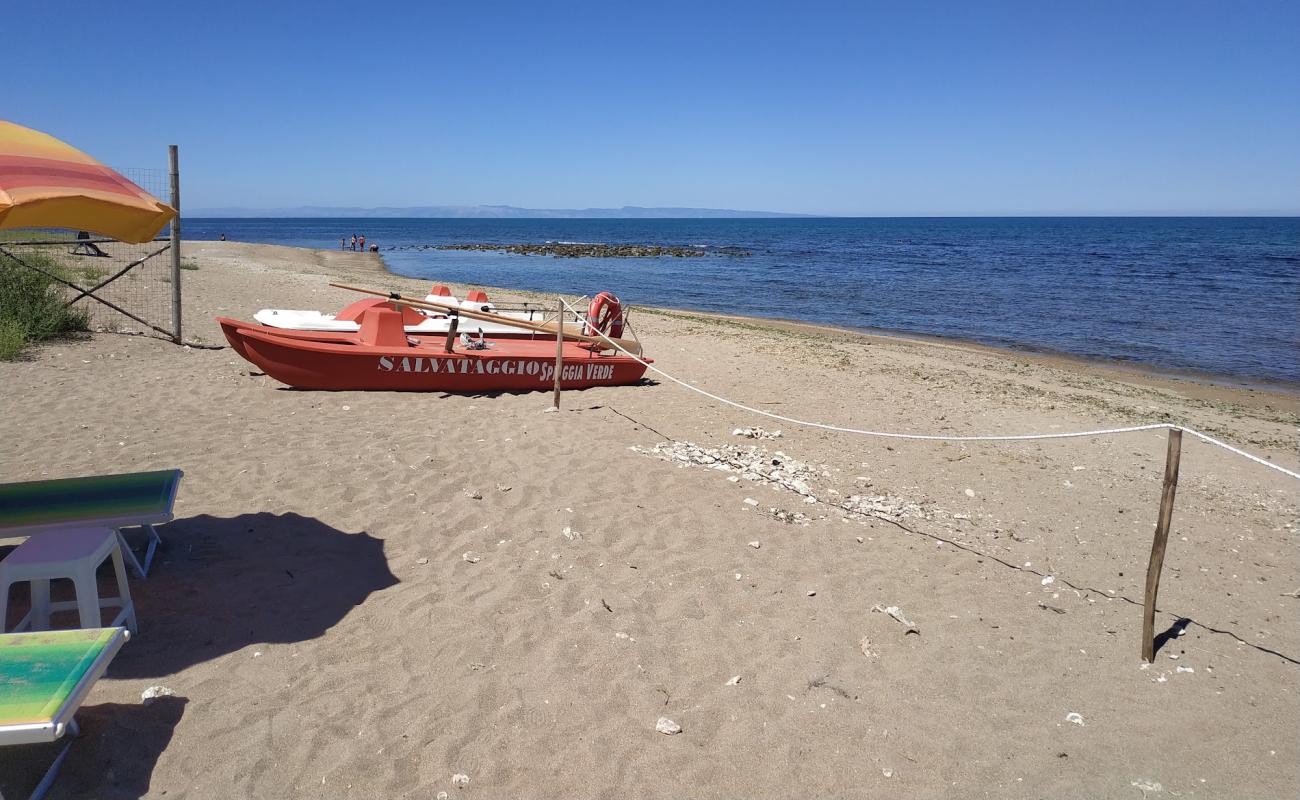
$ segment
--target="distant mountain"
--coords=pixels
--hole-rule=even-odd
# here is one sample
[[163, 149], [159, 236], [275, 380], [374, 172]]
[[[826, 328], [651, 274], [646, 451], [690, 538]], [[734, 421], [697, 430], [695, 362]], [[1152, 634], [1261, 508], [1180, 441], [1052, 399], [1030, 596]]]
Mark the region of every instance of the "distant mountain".
[[258, 209], [234, 207], [185, 210], [185, 216], [201, 218], [475, 218], [499, 219], [528, 218], [751, 218], [803, 217], [808, 215], [758, 211], [693, 208], [651, 208], [632, 206], [616, 208], [558, 209], [532, 209], [501, 205], [482, 205], [478, 206], [435, 206], [366, 208], [352, 207], [322, 207], [306, 206], [290, 208]]

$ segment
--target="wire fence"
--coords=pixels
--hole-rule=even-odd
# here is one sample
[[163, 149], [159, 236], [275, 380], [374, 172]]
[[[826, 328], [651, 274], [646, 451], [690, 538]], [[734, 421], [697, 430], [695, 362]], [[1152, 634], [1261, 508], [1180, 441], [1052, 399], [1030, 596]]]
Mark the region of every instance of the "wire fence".
[[[0, 232], [0, 255], [6, 255], [23, 265], [51, 271], [72, 286], [64, 285], [64, 292], [70, 306], [87, 314], [91, 330], [105, 332], [154, 333], [169, 335], [174, 334], [171, 303], [172, 274], [168, 256], [170, 230], [166, 229], [153, 241], [140, 244], [131, 244], [80, 231], [61, 229], [20, 229]], [[153, 196], [164, 199], [170, 195], [170, 177], [167, 169], [129, 168], [117, 170]]]

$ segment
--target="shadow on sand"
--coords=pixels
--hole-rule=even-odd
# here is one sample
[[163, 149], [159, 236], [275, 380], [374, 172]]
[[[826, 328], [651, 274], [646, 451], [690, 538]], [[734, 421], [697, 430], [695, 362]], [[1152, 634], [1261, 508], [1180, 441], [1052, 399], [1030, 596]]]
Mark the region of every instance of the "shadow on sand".
[[[98, 800], [135, 800], [148, 794], [155, 763], [167, 747], [188, 703], [184, 697], [163, 697], [149, 705], [107, 703], [82, 707], [76, 717], [83, 733], [74, 742], [48, 796], [52, 798], [94, 798]], [[0, 749], [0, 791], [5, 797], [26, 798], [67, 743], [66, 737], [53, 743]]]
[[362, 533], [344, 533], [313, 518], [292, 514], [257, 513], [225, 518], [204, 515], [178, 520], [158, 529], [165, 544], [147, 579], [131, 581], [141, 631], [120, 653], [108, 671], [109, 678], [149, 678], [169, 675], [193, 665], [260, 643], [290, 643], [318, 638], [374, 592], [398, 583], [389, 569], [382, 541]]
[[[159, 678], [255, 644], [300, 642], [321, 636], [373, 593], [398, 583], [389, 570], [382, 542], [364, 533], [345, 533], [308, 516], [263, 513], [224, 518], [203, 515], [179, 520], [158, 528], [164, 542], [147, 579], [130, 578], [140, 629], [107, 669], [106, 680], [133, 680]], [[181, 720], [187, 699], [166, 696], [147, 706], [138, 703], [85, 705], [75, 716], [84, 733], [73, 745], [52, 790], [51, 797], [138, 798], [149, 792], [153, 769]], [[0, 749], [0, 797], [26, 797], [67, 741]], [[127, 536], [138, 541], [139, 531]]]

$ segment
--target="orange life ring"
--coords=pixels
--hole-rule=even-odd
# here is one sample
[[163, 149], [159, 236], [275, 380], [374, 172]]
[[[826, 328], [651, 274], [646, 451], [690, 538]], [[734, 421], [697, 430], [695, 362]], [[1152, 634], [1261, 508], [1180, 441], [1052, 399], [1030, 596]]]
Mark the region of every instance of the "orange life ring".
[[601, 291], [590, 302], [583, 331], [585, 335], [594, 335], [594, 331], [598, 330], [611, 338], [618, 338], [623, 334], [624, 320], [620, 302], [616, 296], [609, 292]]

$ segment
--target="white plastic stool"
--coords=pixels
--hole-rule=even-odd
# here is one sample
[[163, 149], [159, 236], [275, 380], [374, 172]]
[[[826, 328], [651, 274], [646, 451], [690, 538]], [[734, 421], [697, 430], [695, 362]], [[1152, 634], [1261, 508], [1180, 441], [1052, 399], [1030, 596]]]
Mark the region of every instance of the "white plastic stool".
[[[134, 634], [137, 630], [136, 615], [129, 591], [123, 557], [115, 530], [103, 527], [85, 527], [60, 529], [34, 534], [0, 562], [0, 632], [4, 631], [10, 587], [20, 581], [31, 582], [32, 608], [15, 627], [13, 632], [49, 629], [51, 612], [75, 609], [79, 611], [81, 628], [115, 627], [124, 624]], [[100, 599], [95, 572], [108, 557], [112, 558], [118, 586], [118, 596]], [[74, 582], [76, 601], [50, 602], [50, 580], [66, 577]], [[120, 613], [106, 625], [101, 622], [101, 607], [121, 607]]]

